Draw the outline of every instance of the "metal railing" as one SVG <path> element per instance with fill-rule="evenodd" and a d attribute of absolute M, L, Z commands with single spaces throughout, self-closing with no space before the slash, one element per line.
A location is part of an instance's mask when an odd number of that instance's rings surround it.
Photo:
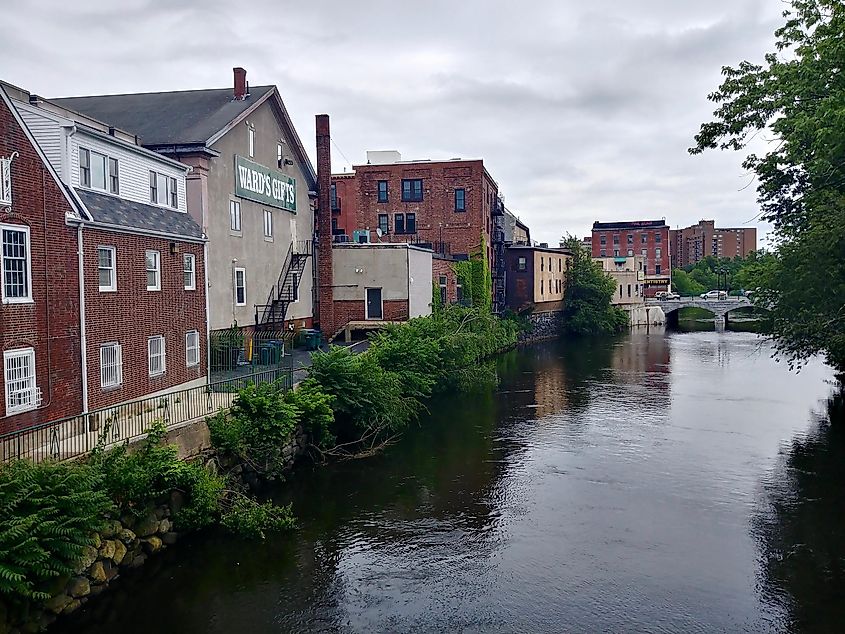
<path fill-rule="evenodd" d="M 293 384 L 293 369 L 277 367 L 273 369 L 159 395 L 140 399 L 97 410 L 84 415 L 68 417 L 0 435 L 0 462 L 4 463 L 19 459 L 41 462 L 47 460 L 65 460 L 88 455 L 102 439 L 106 447 L 143 437 L 157 420 L 169 428 L 212 415 L 231 406 L 239 391 L 251 383 L 278 382 L 282 389 L 289 390 Z"/>

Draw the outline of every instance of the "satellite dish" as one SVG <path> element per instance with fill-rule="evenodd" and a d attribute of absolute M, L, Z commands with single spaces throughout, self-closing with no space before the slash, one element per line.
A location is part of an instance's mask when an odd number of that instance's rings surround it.
<path fill-rule="evenodd" d="M 376 231 L 378 238 L 381 238 L 383 235 L 383 230 L 382 232 L 381 228 L 377 228 Z"/>

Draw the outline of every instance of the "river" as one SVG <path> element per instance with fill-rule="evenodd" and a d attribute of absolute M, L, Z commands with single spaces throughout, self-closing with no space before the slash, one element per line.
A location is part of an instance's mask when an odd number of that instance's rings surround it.
<path fill-rule="evenodd" d="M 635 334 L 615 341 L 540 344 L 510 353 L 499 360 L 500 387 L 436 400 L 420 425 L 380 457 L 317 468 L 304 463 L 275 494 L 277 501 L 292 501 L 301 528 L 259 544 L 212 533 L 194 536 L 120 580 L 111 591 L 53 630 L 91 634 L 329 632 L 830 632 L 845 628 L 845 428 L 827 424 L 830 417 L 842 418 L 842 407 L 830 399 L 832 370 L 815 361 L 796 374 L 771 358 L 771 349 L 751 333 L 715 332 Z"/>

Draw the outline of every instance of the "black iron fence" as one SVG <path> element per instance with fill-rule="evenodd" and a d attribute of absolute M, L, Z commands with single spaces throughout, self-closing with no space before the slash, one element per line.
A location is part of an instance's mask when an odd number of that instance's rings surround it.
<path fill-rule="evenodd" d="M 161 395 L 136 400 L 97 410 L 87 414 L 64 418 L 21 430 L 0 434 L 0 463 L 20 459 L 27 459 L 36 462 L 47 460 L 64 460 L 87 455 L 101 440 L 107 446 L 143 437 L 154 422 L 160 421 L 167 427 L 173 427 L 214 414 L 221 409 L 228 409 L 239 391 L 251 383 L 277 382 L 282 390 L 290 390 L 293 384 L 292 368 L 277 367 Z"/>
<path fill-rule="evenodd" d="M 258 330 L 233 327 L 225 330 L 214 331 L 210 334 L 209 357 L 209 372 L 212 383 L 234 379 L 245 376 L 290 366 L 290 349 L 294 334 L 293 330 L 273 329 L 264 329 Z"/>

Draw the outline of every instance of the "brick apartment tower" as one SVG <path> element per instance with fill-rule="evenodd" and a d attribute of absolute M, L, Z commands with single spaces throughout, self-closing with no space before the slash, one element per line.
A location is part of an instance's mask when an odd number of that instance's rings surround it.
<path fill-rule="evenodd" d="M 328 114 L 316 115 L 317 185 L 318 189 L 317 230 L 318 239 L 317 256 L 318 301 L 316 318 L 325 338 L 332 337 L 335 333 L 333 281 L 332 234 L 332 215 L 330 201 L 331 175 L 330 126 Z"/>

